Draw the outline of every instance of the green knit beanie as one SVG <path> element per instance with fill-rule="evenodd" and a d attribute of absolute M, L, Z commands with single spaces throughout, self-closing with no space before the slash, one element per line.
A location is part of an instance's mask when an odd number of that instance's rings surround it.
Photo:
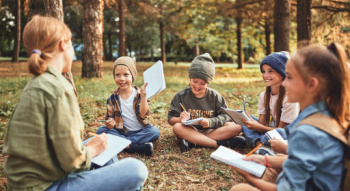
<path fill-rule="evenodd" d="M 207 53 L 205 53 L 194 58 L 189 68 L 189 78 L 198 78 L 203 80 L 209 83 L 214 79 L 215 71 L 215 64 L 213 60 L 209 54 Z"/>

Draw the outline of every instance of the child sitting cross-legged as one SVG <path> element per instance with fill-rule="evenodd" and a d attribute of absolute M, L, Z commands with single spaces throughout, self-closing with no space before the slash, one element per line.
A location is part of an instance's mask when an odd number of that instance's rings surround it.
<path fill-rule="evenodd" d="M 180 151 L 184 152 L 196 146 L 201 146 L 217 148 L 220 145 L 235 148 L 239 146 L 245 146 L 246 144 L 245 138 L 241 136 L 237 136 L 241 131 L 226 124 L 230 121 L 229 116 L 223 111 L 222 107 L 227 108 L 226 103 L 224 98 L 215 90 L 208 87 L 208 84 L 213 80 L 215 73 L 215 66 L 214 62 L 208 53 L 196 57 L 193 61 L 189 69 L 189 74 L 190 82 L 189 86 L 177 93 L 171 102 L 170 109 L 168 116 L 168 121 L 170 125 L 173 125 L 173 130 L 175 134 L 181 141 Z M 181 123 L 191 118 L 193 119 L 203 117 L 203 120 L 200 121 L 200 125 L 190 126 Z"/>
<path fill-rule="evenodd" d="M 107 133 L 126 138 L 132 142 L 127 148 L 126 151 L 133 153 L 140 153 L 149 156 L 153 154 L 153 146 L 152 142 L 156 141 L 159 137 L 159 131 L 157 127 L 150 125 L 146 118 L 149 116 L 150 110 L 146 97 L 145 87 L 148 86 L 146 82 L 140 89 L 132 84 L 137 77 L 136 62 L 130 57 L 123 56 L 118 58 L 114 63 L 113 68 L 113 74 L 115 82 L 118 87 L 107 100 L 107 111 L 105 126 L 100 126 L 96 132 L 98 134 Z"/>

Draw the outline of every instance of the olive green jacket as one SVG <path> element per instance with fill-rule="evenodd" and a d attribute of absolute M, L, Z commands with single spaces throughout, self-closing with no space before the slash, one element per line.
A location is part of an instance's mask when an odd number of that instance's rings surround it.
<path fill-rule="evenodd" d="M 90 169 L 91 157 L 82 143 L 84 126 L 79 109 L 79 106 L 71 84 L 55 69 L 49 66 L 46 72 L 31 79 L 24 89 L 10 120 L 3 150 L 3 154 L 9 154 L 4 170 L 8 180 L 9 190 L 44 190 L 50 186 L 52 182 L 65 177 L 70 173 Z"/>

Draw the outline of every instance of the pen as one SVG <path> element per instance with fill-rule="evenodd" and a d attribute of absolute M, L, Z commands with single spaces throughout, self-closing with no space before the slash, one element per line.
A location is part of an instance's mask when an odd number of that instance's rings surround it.
<path fill-rule="evenodd" d="M 251 154 L 255 152 L 258 148 L 262 146 L 263 143 L 261 143 L 257 146 L 246 155 L 246 157 L 250 156 Z"/>
<path fill-rule="evenodd" d="M 180 105 L 185 112 L 187 112 L 183 105 L 180 103 Z"/>
<path fill-rule="evenodd" d="M 98 120 L 101 122 L 107 122 L 109 120 Z"/>
<path fill-rule="evenodd" d="M 93 136 L 97 136 L 99 135 L 91 132 L 88 132 L 88 134 Z"/>

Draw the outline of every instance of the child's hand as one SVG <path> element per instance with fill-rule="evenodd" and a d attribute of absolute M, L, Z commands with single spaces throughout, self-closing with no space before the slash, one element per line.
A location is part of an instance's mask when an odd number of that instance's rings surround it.
<path fill-rule="evenodd" d="M 140 91 L 141 96 L 146 96 L 146 90 L 145 89 L 148 84 L 147 81 L 145 84 L 141 86 Z"/>
<path fill-rule="evenodd" d="M 109 118 L 107 122 L 105 124 L 108 129 L 110 129 L 114 128 L 114 127 L 116 124 L 115 120 L 113 118 Z"/>
<path fill-rule="evenodd" d="M 202 127 L 204 128 L 208 128 L 209 126 L 209 120 L 206 118 L 203 119 L 203 120 L 199 122 Z"/>
<path fill-rule="evenodd" d="M 255 131 L 259 131 L 260 129 L 259 127 L 260 125 L 261 124 L 253 119 L 251 119 L 250 115 L 246 113 L 250 120 L 249 121 L 245 120 L 242 118 L 241 120 L 247 128 Z"/>
<path fill-rule="evenodd" d="M 253 154 L 247 157 L 243 158 L 243 160 L 252 161 L 253 161 L 260 164 L 265 166 L 266 164 L 266 160 L 264 156 L 260 155 Z"/>
<path fill-rule="evenodd" d="M 189 113 L 185 111 L 183 111 L 182 113 L 181 111 L 180 118 L 181 123 L 189 119 L 190 119 L 190 113 Z"/>
<path fill-rule="evenodd" d="M 280 153 L 282 153 L 286 154 L 287 148 L 287 144 L 284 144 L 286 143 L 282 140 L 279 140 L 274 138 L 273 140 L 268 140 L 268 141 L 271 145 L 271 149 L 272 147 L 273 151 Z"/>

